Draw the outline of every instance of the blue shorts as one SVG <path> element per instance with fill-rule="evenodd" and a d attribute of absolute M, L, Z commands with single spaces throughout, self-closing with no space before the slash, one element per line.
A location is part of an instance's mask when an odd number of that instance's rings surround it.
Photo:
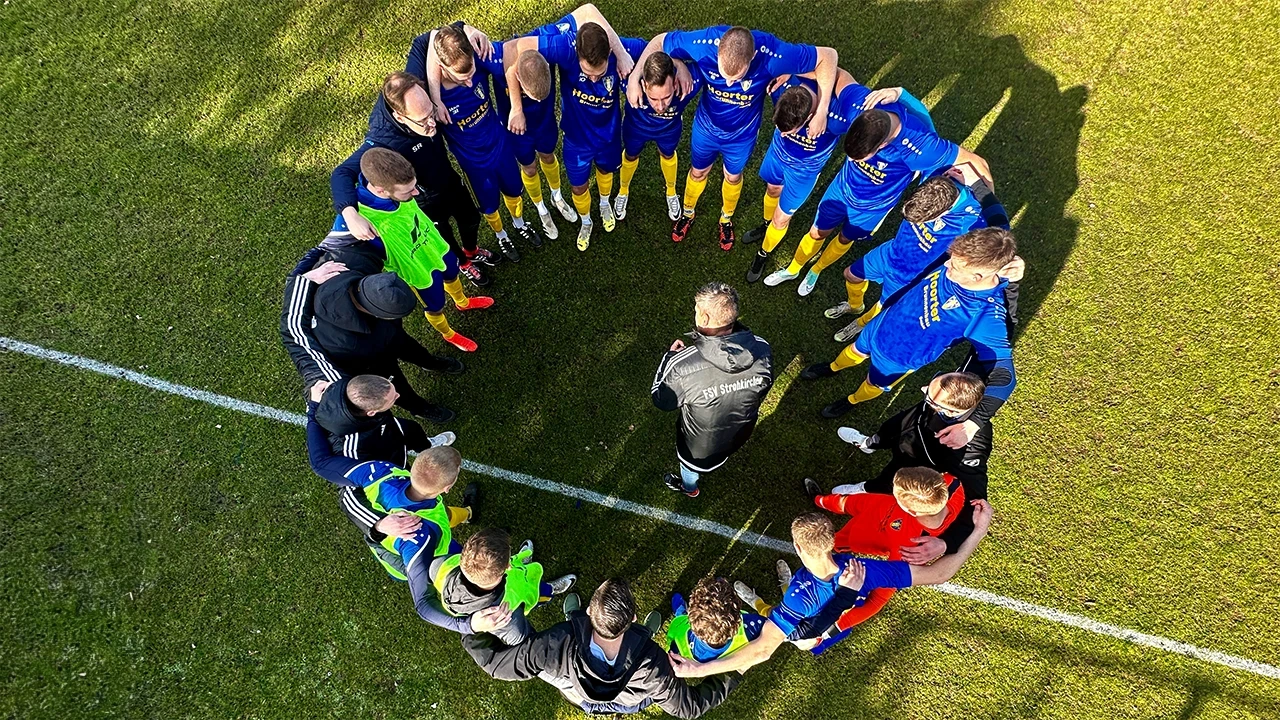
<path fill-rule="evenodd" d="M 822 167 L 810 168 L 788 164 L 786 157 L 777 150 L 775 144 L 771 142 L 760 168 L 759 175 L 766 184 L 782 186 L 778 208 L 787 215 L 794 215 L 810 196 L 821 173 Z"/>
<path fill-rule="evenodd" d="M 724 173 L 732 175 L 743 173 L 749 159 L 753 152 L 756 139 L 756 134 L 747 135 L 737 140 L 727 142 L 713 136 L 701 128 L 695 120 L 691 133 L 691 167 L 700 170 L 710 168 L 719 155 L 722 159 Z"/>
<path fill-rule="evenodd" d="M 629 121 L 629 116 L 624 116 L 622 127 L 623 146 L 626 156 L 634 158 L 639 156 L 645 145 L 650 142 L 654 142 L 662 156 L 669 157 L 675 153 L 682 135 L 683 125 L 679 120 L 672 122 L 670 127 L 659 133 L 653 133 L 638 127 L 634 121 Z"/>
<path fill-rule="evenodd" d="M 621 165 L 622 147 L 619 131 L 611 141 L 603 147 L 595 148 L 588 148 L 577 145 L 566 135 L 564 139 L 562 152 L 567 176 L 572 186 L 583 186 L 589 182 L 591 168 L 593 164 L 599 171 L 609 173 L 616 172 Z"/>
<path fill-rule="evenodd" d="M 814 227 L 823 232 L 840 229 L 843 236 L 853 241 L 864 241 L 869 239 L 896 203 L 885 208 L 869 211 L 849 206 L 846 202 L 840 189 L 840 183 L 838 175 L 829 184 L 820 201 L 814 223 Z"/>
<path fill-rule="evenodd" d="M 431 274 L 432 278 L 431 286 L 425 289 L 413 288 L 420 302 L 428 313 L 439 313 L 444 309 L 446 293 L 443 285 L 458 278 L 459 268 L 457 257 L 452 251 L 447 251 L 443 257 L 446 267 L 444 271 L 433 270 Z"/>
<path fill-rule="evenodd" d="M 877 283 L 881 285 L 881 297 L 886 298 L 914 280 L 916 276 L 905 272 L 903 268 L 894 267 L 889 260 L 889 241 L 877 246 L 863 256 L 855 260 L 849 267 L 850 272 L 856 276 Z"/>
<path fill-rule="evenodd" d="M 470 187 L 477 206 L 483 214 L 490 214 L 498 211 L 503 196 L 519 198 L 524 190 L 520 169 L 514 154 L 505 149 L 499 156 L 498 168 L 474 168 L 460 164 L 464 172 L 465 179 Z"/>
<path fill-rule="evenodd" d="M 860 353 L 869 357 L 869 365 L 867 379 L 868 383 L 879 388 L 885 392 L 889 392 L 896 383 L 904 377 L 914 371 L 914 368 L 907 368 L 897 367 L 890 363 L 885 363 L 882 359 L 877 364 L 877 359 L 869 347 L 869 342 L 863 341 L 870 335 L 863 331 L 854 342 L 854 348 Z"/>
<path fill-rule="evenodd" d="M 559 139 L 559 129 L 554 112 L 548 112 L 538 127 L 527 127 L 525 133 L 521 135 L 508 132 L 508 142 L 513 150 L 518 163 L 522 166 L 528 166 L 534 163 L 538 153 L 549 154 L 554 153 Z"/>

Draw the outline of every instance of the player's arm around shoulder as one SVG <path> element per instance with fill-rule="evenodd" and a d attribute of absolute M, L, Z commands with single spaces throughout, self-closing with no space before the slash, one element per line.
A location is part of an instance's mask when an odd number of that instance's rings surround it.
<path fill-rule="evenodd" d="M 744 672 L 750 668 L 769 659 L 776 650 L 788 639 L 782 628 L 767 618 L 758 637 L 748 643 L 732 654 L 706 663 L 700 663 L 672 653 L 668 655 L 676 675 L 684 678 L 705 677 L 722 673 L 736 671 Z"/>
<path fill-rule="evenodd" d="M 633 107 L 638 108 L 643 104 L 643 89 L 640 83 L 643 72 L 632 72 L 627 78 L 626 94 L 628 104 Z M 659 33 L 649 40 L 648 44 L 636 59 L 635 64 L 639 67 L 643 67 L 649 56 L 655 52 L 664 51 L 664 46 L 668 33 Z"/>
<path fill-rule="evenodd" d="M 973 509 L 973 530 L 954 554 L 945 555 L 931 565 L 910 565 L 912 586 L 941 584 L 951 580 L 963 564 L 975 551 L 978 545 L 989 531 L 994 512 L 990 504 L 985 500 L 973 500 L 969 502 Z"/>

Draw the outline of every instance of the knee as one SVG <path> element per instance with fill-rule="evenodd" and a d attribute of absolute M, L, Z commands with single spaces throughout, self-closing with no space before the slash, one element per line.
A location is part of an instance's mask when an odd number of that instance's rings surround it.
<path fill-rule="evenodd" d="M 697 169 L 691 168 L 689 174 L 691 178 L 698 181 L 705 180 L 709 174 L 710 168 Z"/>
<path fill-rule="evenodd" d="M 724 177 L 725 181 L 730 184 L 739 184 L 742 179 L 742 173 L 731 173 L 725 172 Z"/>
<path fill-rule="evenodd" d="M 843 274 L 844 278 L 847 282 L 854 283 L 859 283 L 864 280 L 852 272 L 852 266 L 844 270 Z"/>
<path fill-rule="evenodd" d="M 771 185 L 767 185 L 766 192 L 767 195 L 772 198 L 779 198 L 783 189 L 781 185 Z"/>

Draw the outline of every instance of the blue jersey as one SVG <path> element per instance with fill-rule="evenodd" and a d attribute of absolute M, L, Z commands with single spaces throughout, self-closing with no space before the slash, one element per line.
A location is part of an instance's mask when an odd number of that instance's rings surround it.
<path fill-rule="evenodd" d="M 505 123 L 510 114 L 511 104 L 508 85 L 505 76 L 503 43 L 495 43 L 492 58 L 487 61 L 480 61 L 492 76 L 495 99 L 501 120 Z M 551 78 L 550 92 L 547 97 L 540 101 L 534 101 L 526 95 L 522 98 L 522 106 L 526 119 L 526 126 L 530 128 L 538 127 L 545 120 L 547 115 L 555 112 L 556 81 L 554 73 Z M 532 36 L 541 37 L 575 33 L 577 28 L 575 20 L 570 14 L 553 23 L 541 26 L 527 33 L 525 37 Z"/>
<path fill-rule="evenodd" d="M 940 217 L 924 223 L 914 223 L 904 219 L 900 225 L 896 235 L 887 244 L 885 251 L 889 269 L 897 279 L 896 283 L 886 283 L 881 291 L 884 298 L 915 279 L 945 253 L 954 239 L 974 229 L 986 226 L 981 206 L 967 186 L 953 182 L 959 190 L 958 198 L 949 210 Z"/>
<path fill-rule="evenodd" d="M 666 110 L 657 114 L 648 103 L 647 97 L 642 93 L 640 107 L 626 107 L 626 122 L 632 125 L 636 131 L 648 137 L 657 137 L 672 131 L 681 124 L 684 111 L 695 98 L 704 85 L 699 73 L 691 72 L 693 79 L 693 86 L 689 94 L 682 98 L 677 93 L 671 100 Z"/>
<path fill-rule="evenodd" d="M 704 642 L 690 630 L 687 634 L 694 661 L 707 662 L 719 658 L 726 646 L 713 647 Z M 764 617 L 752 612 L 743 612 L 742 619 L 743 628 L 748 641 L 755 640 L 761 633 L 765 621 Z M 676 616 L 688 614 L 687 607 L 682 596 L 677 593 L 673 598 L 673 611 Z M 671 651 L 676 652 L 673 644 Z"/>
<path fill-rule="evenodd" d="M 870 589 L 883 587 L 902 588 L 910 587 L 912 582 L 909 566 L 906 562 L 861 560 L 850 554 L 834 554 L 833 558 L 838 568 L 837 572 L 826 580 L 817 579 L 807 568 L 802 567 L 794 574 L 781 603 L 774 607 L 768 618 L 791 640 L 802 639 L 796 633 L 805 620 L 815 617 L 836 594 L 840 575 L 849 562 L 861 561 L 866 567 L 866 574 L 860 598 Z M 818 634 L 826 628 L 813 628 Z"/>
<path fill-rule="evenodd" d="M 539 36 L 538 49 L 559 72 L 562 110 L 561 127 L 566 138 L 582 147 L 597 148 L 606 146 L 619 136 L 621 119 L 619 95 L 623 82 L 618 74 L 616 57 L 611 53 L 608 59 L 606 72 L 598 81 L 592 81 L 581 69 L 576 48 L 576 31 L 549 36 Z M 648 44 L 640 38 L 621 38 L 622 45 L 634 61 Z"/>
<path fill-rule="evenodd" d="M 902 102 L 894 102 L 877 107 L 893 114 L 902 122 L 896 138 L 866 161 L 847 159 L 836 180 L 844 201 L 849 207 L 871 211 L 891 209 L 917 172 L 927 176 L 939 169 L 954 164 L 959 152 L 958 146 L 940 137 L 924 119 L 918 117 Z M 871 91 L 863 86 L 856 85 L 856 101 L 859 106 Z"/>
<path fill-rule="evenodd" d="M 685 62 L 693 73 L 700 76 L 706 86 L 695 116 L 695 124 L 712 136 L 727 142 L 758 134 L 762 121 L 765 95 L 770 81 L 781 75 L 811 73 L 817 67 L 817 47 L 785 42 L 766 32 L 752 30 L 756 46 L 756 52 L 744 77 L 732 84 L 725 82 L 718 69 L 718 48 L 720 39 L 730 26 L 722 25 L 696 31 L 671 31 L 666 34 L 663 46 L 664 52 Z"/>
<path fill-rule="evenodd" d="M 464 169 L 483 169 L 494 168 L 499 165 L 505 145 L 506 129 L 496 112 L 489 84 L 491 75 L 490 69 L 477 59 L 470 87 L 460 85 L 450 88 L 441 86 L 441 98 L 453 122 L 441 125 L 452 152 Z"/>
<path fill-rule="evenodd" d="M 812 169 L 818 172 L 824 167 L 841 137 L 849 128 L 852 122 L 861 111 L 861 101 L 866 95 L 858 91 L 859 85 L 850 82 L 831 103 L 828 114 L 828 123 L 825 132 L 815 140 L 809 136 L 807 127 L 794 133 L 784 134 L 775 128 L 772 143 L 787 166 L 798 169 Z M 794 87 L 804 87 L 818 95 L 818 86 L 816 81 L 801 77 L 793 76 L 776 88 L 770 95 L 775 106 L 787 89 Z"/>

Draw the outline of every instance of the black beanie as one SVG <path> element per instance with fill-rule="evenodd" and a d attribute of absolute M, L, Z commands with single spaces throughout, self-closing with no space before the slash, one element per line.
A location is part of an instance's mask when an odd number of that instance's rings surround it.
<path fill-rule="evenodd" d="M 365 311 L 377 318 L 390 320 L 403 318 L 411 314 L 417 306 L 417 299 L 410 287 L 394 273 L 386 272 L 363 277 L 358 283 L 356 295 L 358 301 Z"/>

